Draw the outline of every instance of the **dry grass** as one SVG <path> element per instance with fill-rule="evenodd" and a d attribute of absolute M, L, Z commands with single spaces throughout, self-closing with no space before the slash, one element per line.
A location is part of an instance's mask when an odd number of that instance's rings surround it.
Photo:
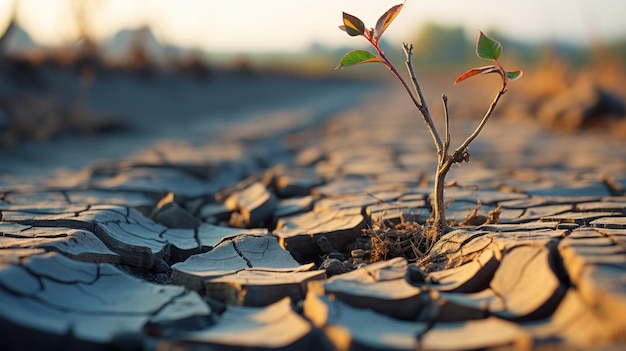
<path fill-rule="evenodd" d="M 412 221 L 402 221 L 397 224 L 387 225 L 382 221 L 375 224 L 370 228 L 364 230 L 365 235 L 370 236 L 372 245 L 370 262 L 375 262 L 382 261 L 397 257 L 404 257 L 411 262 L 416 261 L 426 256 L 438 238 L 423 225 Z"/>
<path fill-rule="evenodd" d="M 390 223 L 380 220 L 372 225 L 372 227 L 364 230 L 364 234 L 371 238 L 371 246 L 370 263 L 387 260 L 397 257 L 404 257 L 410 262 L 418 262 L 420 266 L 433 268 L 441 266 L 438 261 L 444 259 L 446 267 L 452 261 L 447 252 L 433 252 L 433 248 L 440 239 L 439 233 L 428 224 L 424 225 L 416 222 L 403 220 L 396 224 Z M 479 213 L 482 204 L 478 203 L 476 207 L 469 213 L 464 220 L 458 223 L 450 222 L 450 226 L 476 226 L 499 223 L 499 216 L 501 212 L 500 205 L 486 214 Z"/>
<path fill-rule="evenodd" d="M 480 213 L 481 203 L 480 205 L 480 201 L 475 208 L 467 215 L 465 219 L 457 224 L 460 226 L 478 226 L 488 224 L 499 224 L 499 216 L 502 209 L 500 205 L 486 215 Z"/>

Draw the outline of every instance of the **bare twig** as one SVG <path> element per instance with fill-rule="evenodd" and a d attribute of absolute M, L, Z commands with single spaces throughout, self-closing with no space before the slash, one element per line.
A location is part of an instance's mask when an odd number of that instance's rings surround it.
<path fill-rule="evenodd" d="M 403 87 L 405 91 L 409 96 L 416 107 L 419 111 L 422 111 L 423 107 L 419 100 L 413 93 L 407 84 L 404 79 L 395 68 L 392 63 L 388 60 L 384 54 L 379 48 L 375 47 L 379 56 L 382 61 L 381 61 L 392 73 L 399 81 Z"/>
<path fill-rule="evenodd" d="M 418 109 L 423 118 L 436 146 L 438 154 L 441 156 L 444 152 L 443 144 L 430 114 L 420 86 L 415 74 L 412 62 L 412 51 L 413 47 L 412 44 L 408 44 L 404 43 L 403 46 L 406 57 L 406 66 L 415 90 L 418 95 L 420 103 L 420 107 Z"/>
<path fill-rule="evenodd" d="M 420 102 L 424 107 L 426 113 L 429 113 L 429 108 L 428 110 L 427 104 L 422 94 L 421 88 L 415 74 L 412 62 L 412 55 L 413 45 L 411 44 L 403 43 L 403 48 L 406 58 L 405 64 L 410 75 L 413 86 L 416 93 L 418 94 Z"/>
<path fill-rule="evenodd" d="M 483 128 L 493 112 L 500 98 L 506 93 L 507 89 L 501 89 L 496 95 L 489 108 L 483 117 L 483 118 L 474 131 L 459 147 L 455 149 L 453 153 L 450 156 L 454 162 L 460 162 L 459 160 L 464 159 L 463 154 L 467 153 L 467 148 L 472 141 L 476 138 Z"/>
<path fill-rule="evenodd" d="M 448 101 L 448 97 L 444 94 L 442 95 L 443 111 L 444 115 L 445 131 L 445 137 L 443 146 L 444 152 L 444 154 L 447 154 L 449 149 L 450 143 L 450 135 L 449 122 Z"/>

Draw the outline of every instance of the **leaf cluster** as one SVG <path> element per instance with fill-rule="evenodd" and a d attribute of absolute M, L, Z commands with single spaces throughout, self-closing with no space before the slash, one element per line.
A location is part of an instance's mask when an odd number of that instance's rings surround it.
<path fill-rule="evenodd" d="M 382 15 L 378 20 L 375 27 L 368 29 L 362 20 L 355 16 L 344 12 L 342 16 L 343 24 L 339 28 L 351 36 L 362 36 L 371 44 L 376 51 L 378 55 L 366 50 L 354 50 L 347 53 L 340 61 L 336 69 L 341 69 L 355 65 L 373 62 L 379 62 L 388 66 L 390 65 L 379 46 L 381 37 L 385 31 L 402 10 L 404 3 L 393 6 Z M 498 73 L 502 78 L 504 91 L 509 81 L 519 79 L 523 74 L 522 70 L 508 71 L 504 69 L 498 60 L 502 52 L 502 45 L 497 41 L 487 36 L 481 30 L 476 46 L 476 54 L 480 58 L 493 61 L 492 65 L 473 68 L 460 75 L 453 83 L 456 84 L 475 75 L 483 74 Z"/>
<path fill-rule="evenodd" d="M 523 73 L 521 70 L 510 71 L 506 71 L 498 61 L 498 59 L 502 52 L 502 47 L 501 43 L 489 37 L 481 31 L 480 32 L 476 47 L 476 52 L 477 56 L 483 59 L 492 61 L 495 64 L 471 69 L 460 75 L 453 83 L 456 84 L 475 75 L 482 74 L 497 73 L 502 77 L 503 83 L 503 89 L 505 89 L 509 81 L 519 79 Z"/>

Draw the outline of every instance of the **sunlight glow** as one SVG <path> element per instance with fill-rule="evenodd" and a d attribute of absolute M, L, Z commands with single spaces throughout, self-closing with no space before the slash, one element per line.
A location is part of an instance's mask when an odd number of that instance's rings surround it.
<path fill-rule="evenodd" d="M 179 0 L 175 2 L 162 0 L 0 0 L 0 31 L 5 28 L 13 1 L 18 1 L 18 20 L 38 44 L 59 45 L 76 39 L 79 32 L 76 22 L 77 4 L 81 3 L 86 8 L 88 25 L 93 37 L 100 40 L 111 36 L 121 29 L 150 25 L 158 38 L 163 42 L 215 51 L 253 52 L 258 51 L 297 51 L 308 48 L 313 42 L 332 47 L 347 45 L 345 34 L 336 29 L 341 22 L 341 12 L 346 11 L 363 19 L 367 25 L 373 26 L 378 16 L 401 0 L 380 0 L 373 2 L 358 0 L 321 0 L 311 1 L 275 0 L 269 1 L 247 0 L 232 1 L 224 0 Z M 463 26 L 472 37 L 477 30 L 496 30 L 515 39 L 534 41 L 562 40 L 584 44 L 588 44 L 595 40 L 609 40 L 626 37 L 626 22 L 622 18 L 626 10 L 626 0 L 533 0 L 511 2 L 499 0 L 476 0 L 472 1 L 444 0 L 434 1 L 408 0 L 403 11 L 386 33 L 388 39 L 399 42 L 413 39 L 418 28 L 427 23 Z"/>

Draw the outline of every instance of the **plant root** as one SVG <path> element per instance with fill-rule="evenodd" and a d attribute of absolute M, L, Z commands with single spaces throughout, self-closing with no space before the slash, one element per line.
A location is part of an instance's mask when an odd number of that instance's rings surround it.
<path fill-rule="evenodd" d="M 414 262 L 426 256 L 434 244 L 437 239 L 437 235 L 432 235 L 428 228 L 416 222 L 408 221 L 404 221 L 397 224 L 393 224 L 389 226 L 383 223 L 375 223 L 372 228 L 365 229 L 363 233 L 371 238 L 371 252 L 370 263 L 386 260 L 397 257 L 404 257 L 410 262 Z"/>

